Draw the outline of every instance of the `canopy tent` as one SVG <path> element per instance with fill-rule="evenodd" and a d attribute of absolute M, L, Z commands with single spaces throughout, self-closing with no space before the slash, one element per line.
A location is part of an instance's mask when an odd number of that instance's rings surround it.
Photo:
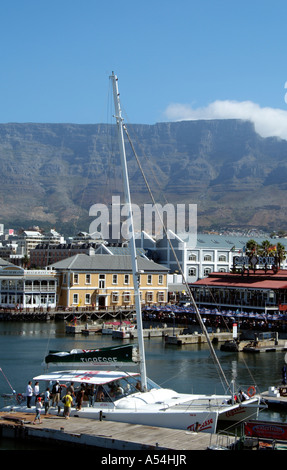
<path fill-rule="evenodd" d="M 200 315 L 209 315 L 229 317 L 240 318 L 250 318 L 261 320 L 287 320 L 287 314 L 269 313 L 245 312 L 238 309 L 236 310 L 220 310 L 216 308 L 212 309 L 204 308 L 198 308 Z M 158 312 L 180 314 L 196 314 L 194 307 L 182 307 L 174 305 L 176 306 L 171 306 L 157 307 L 159 306 L 151 307 L 147 307 L 143 310 L 148 313 L 151 312 Z"/>
<path fill-rule="evenodd" d="M 65 382 L 72 382 L 99 385 L 103 385 L 107 383 L 127 377 L 134 376 L 138 376 L 138 373 L 124 373 L 126 372 L 107 370 L 109 371 L 87 370 L 69 370 L 65 371 L 60 371 L 48 373 L 37 376 L 32 379 L 38 381 L 50 381 L 54 382 L 59 381 L 60 383 Z"/>

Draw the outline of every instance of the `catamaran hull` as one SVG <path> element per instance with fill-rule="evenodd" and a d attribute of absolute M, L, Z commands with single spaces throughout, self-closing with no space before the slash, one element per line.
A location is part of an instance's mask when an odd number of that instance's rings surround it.
<path fill-rule="evenodd" d="M 257 417 L 260 409 L 259 400 L 255 399 L 256 400 L 251 400 L 246 403 L 241 405 L 234 408 L 229 409 L 219 413 L 218 421 L 239 422 L 244 421 L 244 420 Z M 262 403 L 262 409 L 266 407 Z"/>
<path fill-rule="evenodd" d="M 70 417 L 86 418 L 89 419 L 111 421 L 150 426 L 162 427 L 174 429 L 180 429 L 192 432 L 196 432 L 215 433 L 218 419 L 218 412 L 213 412 L 205 411 L 195 412 L 163 410 L 134 410 L 134 411 L 107 409 L 102 409 L 90 407 L 83 407 L 81 410 L 71 409 Z M 35 413 L 35 407 L 27 408 L 25 405 L 13 406 L 13 412 L 31 413 Z M 51 407 L 48 414 L 57 415 L 58 411 L 57 407 Z M 11 411 L 11 407 L 6 407 L 1 411 Z M 59 415 L 63 415 L 62 409 Z"/>
<path fill-rule="evenodd" d="M 134 411 L 117 410 L 117 411 L 106 410 L 101 413 L 97 411 L 93 419 L 103 419 L 109 421 L 125 422 L 126 423 L 152 426 L 186 430 L 193 432 L 200 432 L 215 433 L 216 431 L 218 416 L 218 412 L 182 412 L 166 410 L 167 411 L 146 411 L 142 410 Z M 84 410 L 72 412 L 71 415 L 88 418 L 92 418 L 88 408 Z"/>

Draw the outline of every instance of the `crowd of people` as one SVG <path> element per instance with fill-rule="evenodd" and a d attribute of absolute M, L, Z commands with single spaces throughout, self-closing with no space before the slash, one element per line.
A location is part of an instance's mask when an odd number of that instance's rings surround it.
<path fill-rule="evenodd" d="M 201 315 L 202 319 L 207 327 L 218 328 L 222 331 L 232 329 L 232 326 L 235 321 L 242 330 L 270 331 L 287 332 L 287 327 L 285 318 L 280 319 L 272 320 L 272 318 L 268 318 L 264 319 L 260 318 L 256 318 L 250 315 L 250 317 L 240 318 L 235 316 L 214 315 L 216 314 L 210 315 Z M 199 324 L 195 314 L 191 313 L 176 312 L 172 313 L 169 312 L 155 311 L 143 311 L 142 317 L 144 323 L 154 326 L 165 324 L 169 326 L 176 325 L 180 325 L 180 327 L 192 327 L 199 326 Z"/>
<path fill-rule="evenodd" d="M 83 403 L 84 400 L 88 402 L 89 406 L 93 406 L 95 402 L 108 401 L 114 398 L 118 398 L 124 395 L 124 391 L 120 384 L 114 383 L 108 384 L 107 389 L 106 389 L 101 385 L 96 386 L 92 384 L 82 384 L 76 389 L 73 381 L 67 386 L 56 381 L 52 387 L 53 388 L 47 387 L 44 393 L 40 393 L 39 382 L 36 381 L 33 388 L 32 381 L 29 381 L 27 385 L 26 392 L 27 407 L 31 408 L 34 404 L 36 408 L 36 416 L 34 422 L 38 421 L 41 422 L 40 419 L 42 409 L 44 409 L 45 415 L 49 412 L 50 407 L 57 407 L 58 415 L 60 414 L 62 405 L 64 405 L 64 412 L 63 414 L 66 419 L 69 419 L 71 408 L 74 405 L 78 411 L 82 409 Z"/>

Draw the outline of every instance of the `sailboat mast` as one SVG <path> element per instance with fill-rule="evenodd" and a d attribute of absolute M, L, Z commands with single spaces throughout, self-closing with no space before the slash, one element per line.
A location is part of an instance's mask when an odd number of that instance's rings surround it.
<path fill-rule="evenodd" d="M 130 194 L 129 181 L 125 148 L 123 130 L 123 121 L 120 104 L 118 88 L 118 80 L 113 71 L 111 77 L 113 88 L 113 92 L 115 111 L 115 116 L 117 125 L 119 146 L 123 176 L 125 200 L 128 210 L 129 232 L 129 244 L 131 256 L 134 288 L 134 294 L 136 310 L 137 323 L 138 339 L 140 363 L 141 387 L 142 391 L 147 391 L 147 383 L 144 344 L 143 337 L 142 317 L 139 284 L 139 275 L 136 251 L 133 219 L 131 199 Z"/>

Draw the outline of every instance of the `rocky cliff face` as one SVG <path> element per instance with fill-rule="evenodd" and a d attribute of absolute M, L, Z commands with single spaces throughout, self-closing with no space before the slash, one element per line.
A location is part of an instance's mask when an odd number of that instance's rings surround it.
<path fill-rule="evenodd" d="M 127 128 L 157 202 L 162 203 L 196 203 L 198 207 L 198 227 L 248 226 L 272 229 L 287 229 L 287 209 L 286 195 L 287 179 L 287 142 L 276 138 L 262 138 L 255 132 L 251 123 L 237 120 L 216 120 L 212 121 L 191 121 L 150 125 L 132 125 Z M 0 222 L 16 227 L 37 223 L 41 225 L 55 226 L 60 230 L 87 230 L 91 221 L 88 212 L 93 203 L 110 204 L 112 195 L 122 194 L 121 173 L 115 127 L 103 124 L 89 125 L 63 124 L 0 124 Z M 139 204 L 151 202 L 142 176 L 128 143 L 127 152 L 133 201 Z"/>

